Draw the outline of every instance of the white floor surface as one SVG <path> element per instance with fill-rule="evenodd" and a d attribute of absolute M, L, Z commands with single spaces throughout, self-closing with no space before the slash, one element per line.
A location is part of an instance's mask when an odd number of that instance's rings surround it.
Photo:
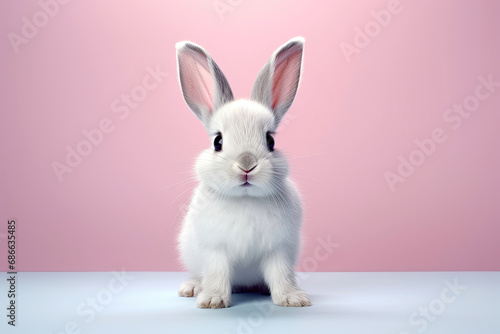
<path fill-rule="evenodd" d="M 122 334 L 159 333 L 303 333 L 408 334 L 412 333 L 469 334 L 500 334 L 500 272 L 343 273 L 299 273 L 300 285 L 309 295 L 313 305 L 309 307 L 293 308 L 274 306 L 269 296 L 252 293 L 248 294 L 233 294 L 231 307 L 224 309 L 196 309 L 194 298 L 177 297 L 178 286 L 189 274 L 177 272 L 130 272 L 122 274 L 108 272 L 90 273 L 21 273 L 17 274 L 16 327 L 8 325 L 8 273 L 2 272 L 0 276 L 1 333 L 57 334 L 64 333 L 118 333 Z"/>

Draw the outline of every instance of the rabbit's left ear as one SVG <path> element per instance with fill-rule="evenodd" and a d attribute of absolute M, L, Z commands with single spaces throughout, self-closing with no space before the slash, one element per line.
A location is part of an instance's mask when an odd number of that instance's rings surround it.
<path fill-rule="evenodd" d="M 191 110 L 202 122 L 207 129 L 212 113 L 227 102 L 233 100 L 233 94 L 225 76 L 207 52 L 200 46 L 190 42 L 185 41 L 176 44 L 178 70 L 180 85 L 185 101 Z"/>
<path fill-rule="evenodd" d="M 255 82 L 252 90 L 251 99 L 261 103 L 270 108 L 274 113 L 276 120 L 276 125 L 278 125 L 291 105 L 295 97 L 299 84 L 301 72 L 304 44 L 305 40 L 301 37 L 295 37 L 276 50 L 268 61 L 260 71 Z"/>

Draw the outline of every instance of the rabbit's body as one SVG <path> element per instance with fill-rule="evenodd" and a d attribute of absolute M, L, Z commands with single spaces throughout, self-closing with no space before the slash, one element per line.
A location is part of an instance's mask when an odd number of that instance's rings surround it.
<path fill-rule="evenodd" d="M 288 176 L 288 163 L 280 151 L 274 149 L 275 142 L 273 136 L 279 123 L 290 106 L 298 86 L 302 59 L 303 39 L 297 38 L 289 42 L 276 51 L 261 71 L 254 86 L 251 99 L 234 101 L 232 93 L 225 77 L 210 56 L 201 47 L 189 42 L 177 44 L 180 83 L 184 97 L 189 107 L 202 122 L 209 134 L 213 147 L 202 152 L 196 162 L 196 173 L 200 183 L 195 190 L 178 239 L 181 260 L 193 277 L 181 285 L 179 296 L 197 296 L 197 306 L 204 308 L 217 308 L 230 306 L 231 292 L 242 289 L 260 287 L 270 292 L 274 303 L 284 306 L 309 306 L 310 302 L 306 294 L 296 286 L 294 269 L 300 248 L 300 230 L 302 218 L 302 208 L 299 194 Z"/>
<path fill-rule="evenodd" d="M 298 254 L 299 236 L 301 217 L 298 192 L 290 181 L 285 186 L 288 196 L 280 201 L 281 209 L 277 209 L 276 199 L 268 197 L 222 198 L 211 200 L 208 206 L 205 199 L 214 197 L 202 184 L 195 190 L 191 207 L 186 216 L 179 239 L 181 258 L 189 272 L 196 277 L 201 277 L 205 266 L 209 261 L 206 250 L 215 249 L 223 249 L 231 264 L 232 277 L 231 281 L 232 287 L 251 287 L 264 282 L 261 267 L 262 262 L 269 254 L 280 249 L 288 254 L 295 263 Z M 198 209 L 197 202 L 201 205 Z"/>

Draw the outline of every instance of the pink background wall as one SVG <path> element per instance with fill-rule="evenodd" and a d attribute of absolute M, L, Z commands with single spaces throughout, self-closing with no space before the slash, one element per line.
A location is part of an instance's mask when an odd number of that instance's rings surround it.
<path fill-rule="evenodd" d="M 276 138 L 277 147 L 285 150 L 290 159 L 293 174 L 305 198 L 304 248 L 299 271 L 397 271 L 500 270 L 500 130 L 500 84 L 483 85 L 480 80 L 500 81 L 499 1 L 388 1 L 304 1 L 274 0 L 234 1 L 219 15 L 213 6 L 230 1 L 74 1 L 56 6 L 52 0 L 42 0 L 53 16 L 43 15 L 39 1 L 1 1 L 0 6 L 0 106 L 0 226 L 1 270 L 6 270 L 6 228 L 9 217 L 18 219 L 18 271 L 179 270 L 174 241 L 193 182 L 185 182 L 193 160 L 208 144 L 202 125 L 183 103 L 176 76 L 175 42 L 188 39 L 205 46 L 226 75 L 237 97 L 247 97 L 259 69 L 278 46 L 297 34 L 307 38 L 303 80 L 296 99 Z M 52 166 L 54 160 L 64 165 L 68 146 L 88 153 L 58 180 Z M 97 128 L 101 122 L 108 133 L 95 137 L 96 146 L 86 146 L 83 131 Z M 387 171 L 397 175 L 401 157 L 417 167 L 400 167 L 402 175 L 392 188 L 386 179 Z M 427 155 L 414 142 L 434 136 L 434 145 L 425 139 Z M 121 95 L 132 93 L 135 99 L 128 108 Z M 158 67 L 161 73 L 156 80 L 146 76 Z M 22 18 L 39 25 L 36 32 Z M 461 116 L 453 106 L 465 105 Z M 144 77 L 150 90 L 141 89 Z M 320 248 L 329 241 L 334 246 Z M 368 35 L 358 33 L 368 28 Z"/>

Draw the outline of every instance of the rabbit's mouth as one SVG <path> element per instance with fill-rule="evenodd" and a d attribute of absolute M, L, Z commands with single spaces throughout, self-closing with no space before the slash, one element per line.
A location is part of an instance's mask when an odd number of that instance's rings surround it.
<path fill-rule="evenodd" d="M 251 184 L 247 181 L 240 186 L 244 186 L 243 187 L 251 186 Z"/>

